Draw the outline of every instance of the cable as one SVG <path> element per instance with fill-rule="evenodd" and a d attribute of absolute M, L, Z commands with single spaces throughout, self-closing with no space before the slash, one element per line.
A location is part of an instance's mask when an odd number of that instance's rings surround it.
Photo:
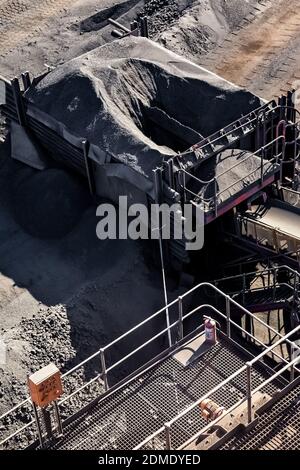
<path fill-rule="evenodd" d="M 159 228 L 159 237 L 160 257 L 161 261 L 162 277 L 163 283 L 164 295 L 166 310 L 166 321 L 168 329 L 168 335 L 169 347 L 173 346 L 172 345 L 172 340 L 171 336 L 170 325 L 169 310 L 167 306 L 168 304 L 168 298 L 166 281 L 165 270 L 163 252 L 162 242 L 161 233 L 161 228 Z"/>
<path fill-rule="evenodd" d="M 158 169 L 154 170 L 155 179 L 154 177 L 155 182 L 156 200 L 156 206 L 157 218 L 159 238 L 159 245 L 162 276 L 164 294 L 166 317 L 166 322 L 168 330 L 168 337 L 169 347 L 173 346 L 172 345 L 172 340 L 170 328 L 170 321 L 168 305 L 168 299 L 165 269 L 162 241 L 162 228 L 160 224 L 160 215 L 158 207 L 159 203 L 159 195 L 158 174 Z"/>

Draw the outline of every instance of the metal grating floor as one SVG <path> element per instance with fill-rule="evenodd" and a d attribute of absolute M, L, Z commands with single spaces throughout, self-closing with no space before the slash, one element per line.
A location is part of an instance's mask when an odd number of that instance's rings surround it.
<path fill-rule="evenodd" d="M 258 423 L 256 427 L 246 434 L 233 437 L 223 445 L 220 449 L 229 450 L 252 450 L 256 449 L 261 450 L 300 450 L 300 384 L 290 392 L 261 415 Z"/>
<path fill-rule="evenodd" d="M 81 415 L 64 428 L 64 438 L 51 444 L 51 448 L 68 450 L 83 449 L 107 450 L 112 449 L 132 449 L 171 419 L 229 376 L 244 365 L 249 357 L 245 354 L 232 343 L 226 340 L 221 340 L 191 365 L 186 368 L 172 357 L 167 358 L 147 373 L 101 401 L 95 406 Z M 172 447 L 176 448 L 207 424 L 201 417 L 199 410 L 195 409 L 183 418 L 172 427 Z M 225 386 L 211 397 L 227 409 L 245 396 L 246 388 L 246 373 L 234 379 L 232 384 Z M 253 372 L 253 386 L 258 386 L 267 376 L 267 372 L 258 366 Z M 269 384 L 264 391 L 272 394 L 278 388 Z M 154 448 L 163 448 L 163 441 L 158 438 L 155 443 Z"/>

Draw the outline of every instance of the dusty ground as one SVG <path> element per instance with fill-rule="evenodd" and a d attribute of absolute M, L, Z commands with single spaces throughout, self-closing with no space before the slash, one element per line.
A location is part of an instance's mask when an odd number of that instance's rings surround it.
<path fill-rule="evenodd" d="M 299 88 L 300 70 L 300 61 L 299 57 L 300 45 L 300 0 L 288 1 L 290 2 L 281 1 L 275 2 L 258 15 L 250 22 L 245 24 L 240 31 L 229 34 L 226 41 L 208 55 L 204 61 L 205 65 L 231 81 L 247 88 L 266 99 L 270 99 L 293 88 Z"/>
<path fill-rule="evenodd" d="M 92 206 L 77 215 L 80 220 L 71 232 L 59 239 L 50 240 L 33 238 L 21 226 L 14 212 L 14 193 L 19 189 L 13 184 L 14 168 L 8 159 L 9 148 L 7 143 L 0 146 L 0 331 L 8 346 L 8 364 L 1 369 L 0 386 L 0 413 L 6 410 L 26 395 L 25 375 L 52 360 L 65 370 L 123 331 L 163 305 L 163 298 L 160 274 L 144 262 L 144 253 L 140 244 L 124 241 L 99 242 L 95 236 L 95 211 Z M 53 66 L 113 39 L 106 19 L 111 16 L 127 25 L 141 13 L 150 15 L 150 32 L 153 39 L 240 84 L 245 85 L 262 97 L 270 98 L 291 86 L 300 76 L 300 8 L 300 0 L 285 2 L 281 0 L 147 0 L 0 0 L 0 74 L 10 78 L 27 69 L 34 75 L 43 71 L 46 63 Z M 179 294 L 173 281 L 169 279 L 170 297 Z"/>

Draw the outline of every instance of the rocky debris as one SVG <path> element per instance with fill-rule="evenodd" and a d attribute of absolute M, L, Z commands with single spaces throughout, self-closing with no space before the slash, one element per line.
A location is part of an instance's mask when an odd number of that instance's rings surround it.
<path fill-rule="evenodd" d="M 145 5 L 143 10 L 140 16 L 147 16 L 149 19 L 149 32 L 151 38 L 167 29 L 172 25 L 176 23 L 185 9 L 192 5 L 193 1 L 194 0 L 145 0 Z"/>

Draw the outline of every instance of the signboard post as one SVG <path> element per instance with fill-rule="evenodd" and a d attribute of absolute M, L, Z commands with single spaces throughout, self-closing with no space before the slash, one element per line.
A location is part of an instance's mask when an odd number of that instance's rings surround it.
<path fill-rule="evenodd" d="M 53 404 L 59 435 L 63 434 L 62 426 L 57 400 L 63 393 L 63 389 L 61 379 L 61 374 L 58 368 L 53 364 L 49 364 L 49 365 L 41 369 L 28 377 L 28 383 L 36 421 L 41 448 L 45 447 L 44 446 L 43 431 L 39 417 L 38 408 L 42 409 L 42 414 L 46 431 L 49 438 L 53 436 L 52 430 L 51 417 L 49 412 L 47 409 L 48 405 Z"/>

